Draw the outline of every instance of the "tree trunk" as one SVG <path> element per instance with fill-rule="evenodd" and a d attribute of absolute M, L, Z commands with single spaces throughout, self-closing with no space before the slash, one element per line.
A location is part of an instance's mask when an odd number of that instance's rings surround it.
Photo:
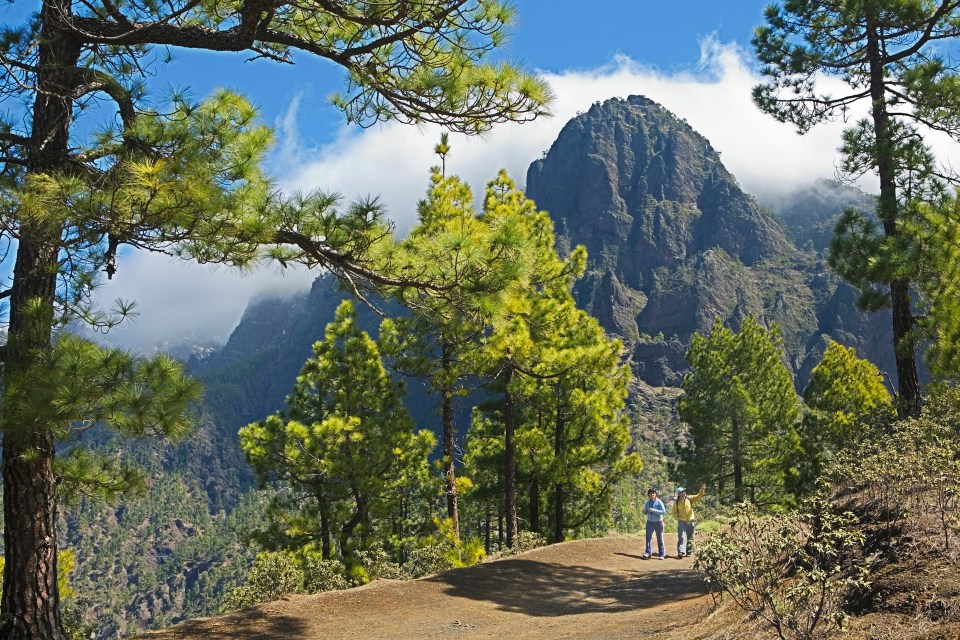
<path fill-rule="evenodd" d="M 443 382 L 441 416 L 442 421 L 445 488 L 448 517 L 452 520 L 454 534 L 458 540 L 460 535 L 459 524 L 458 501 L 456 486 L 455 463 L 455 439 L 453 413 L 453 390 L 448 382 Z M 448 346 L 445 342 L 442 346 L 442 369 L 445 381 L 450 379 L 449 371 L 451 367 L 451 359 Z"/>
<path fill-rule="evenodd" d="M 42 354 L 50 349 L 56 279 L 49 266 L 56 261 L 55 245 L 31 242 L 23 234 L 19 245 L 14 272 L 15 285 L 11 297 L 9 330 L 3 378 L 6 414 L 3 426 L 3 452 L 4 557 L 1 635 L 5 638 L 31 640 L 66 638 L 59 612 L 59 596 L 57 584 L 56 500 L 56 481 L 53 470 L 54 446 L 50 425 L 37 422 L 17 409 L 25 402 L 21 394 L 35 386 L 44 376 Z"/>
<path fill-rule="evenodd" d="M 486 551 L 487 555 L 490 555 L 490 522 L 492 519 L 490 516 L 490 503 L 487 503 L 487 509 L 486 520 L 485 525 L 483 529 L 483 550 Z"/>
<path fill-rule="evenodd" d="M 353 534 L 356 529 L 366 518 L 366 504 L 364 498 L 359 492 L 356 487 L 351 487 L 355 503 L 355 510 L 351 517 L 344 525 L 340 533 L 340 540 L 341 554 L 344 564 L 349 571 L 356 563 L 354 548 L 352 540 Z"/>
<path fill-rule="evenodd" d="M 530 530 L 535 533 L 540 533 L 540 501 L 539 484 L 538 480 L 535 476 L 531 481 L 530 490 L 530 503 L 529 508 Z"/>
<path fill-rule="evenodd" d="M 321 551 L 323 560 L 331 560 L 331 535 L 329 507 L 325 499 L 321 499 L 320 512 Z"/>
<path fill-rule="evenodd" d="M 3 443 L 3 474 L 4 490 L 4 555 L 5 559 L 2 606 L 5 617 L 0 633 L 6 639 L 57 640 L 66 638 L 59 612 L 59 596 L 57 582 L 56 507 L 55 480 L 53 472 L 53 443 L 49 437 L 38 433 L 35 441 L 21 444 L 18 439 L 5 437 Z"/>
<path fill-rule="evenodd" d="M 51 425 L 18 414 L 19 394 L 41 367 L 40 356 L 51 347 L 60 230 L 54 222 L 41 221 L 37 226 L 25 225 L 20 232 L 9 310 L 9 323 L 3 381 L 4 415 L 2 447 L 5 563 L 3 575 L 3 595 L 0 601 L 0 635 L 11 640 L 58 640 L 66 638 L 59 612 L 59 596 L 57 584 L 56 481 L 53 471 L 54 445 Z M 41 8 L 42 35 L 38 53 L 37 91 L 32 114 L 31 144 L 27 161 L 28 175 L 64 173 L 67 166 L 72 108 L 72 73 L 80 54 L 80 45 L 59 28 L 73 12 L 68 0 L 47 0 Z"/>
<path fill-rule="evenodd" d="M 554 488 L 554 542 L 563 542 L 565 537 L 563 524 L 564 520 L 563 508 L 564 492 L 564 488 L 562 483 L 557 483 Z"/>
<path fill-rule="evenodd" d="M 498 509 L 497 523 L 498 525 L 498 536 L 497 540 L 498 546 L 498 550 L 502 550 L 504 545 L 504 521 L 503 512 Z"/>
<path fill-rule="evenodd" d="M 515 432 L 515 420 L 512 394 L 510 390 L 510 384 L 513 373 L 513 369 L 509 364 L 504 375 L 505 379 L 504 394 L 505 398 L 504 417 L 505 438 L 504 463 L 506 538 L 506 546 L 512 549 L 518 525 L 517 516 L 517 498 L 515 448 L 514 438 Z"/>
<path fill-rule="evenodd" d="M 732 423 L 731 444 L 733 463 L 734 497 L 736 503 L 742 502 L 744 497 L 743 488 L 743 470 L 741 446 L 741 435 L 739 421 L 735 418 Z"/>
<path fill-rule="evenodd" d="M 553 500 L 554 501 L 553 526 L 554 542 L 564 542 L 564 515 L 563 511 L 564 491 L 563 483 L 559 481 L 555 484 Z M 559 461 L 562 455 L 564 446 L 563 436 L 564 430 L 564 423 L 561 405 L 558 398 L 557 407 L 557 412 L 555 421 L 554 444 L 554 451 L 555 461 Z"/>
<path fill-rule="evenodd" d="M 489 555 L 491 551 L 491 511 L 489 503 L 486 505 L 485 526 L 485 553 Z"/>
<path fill-rule="evenodd" d="M 867 1 L 865 5 L 867 48 L 870 70 L 871 113 L 873 121 L 876 149 L 877 167 L 880 185 L 879 214 L 886 238 L 897 238 L 900 234 L 894 157 L 895 153 L 891 122 L 886 106 L 886 91 L 877 10 L 873 2 Z M 911 333 L 914 324 L 909 295 L 909 282 L 902 279 L 895 279 L 890 284 L 890 299 L 892 311 L 892 330 L 898 382 L 898 412 L 901 418 L 920 416 L 921 398 L 915 355 L 916 345 Z"/>

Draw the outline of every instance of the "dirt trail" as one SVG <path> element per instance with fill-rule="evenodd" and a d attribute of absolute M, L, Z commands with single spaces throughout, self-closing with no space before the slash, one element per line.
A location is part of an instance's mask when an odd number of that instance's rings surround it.
<path fill-rule="evenodd" d="M 258 639 L 318 639 L 553 638 L 611 640 L 645 637 L 654 631 L 661 638 L 678 637 L 706 613 L 710 602 L 705 585 L 689 559 L 642 560 L 643 540 L 637 536 L 618 536 L 609 538 L 575 541 L 539 549 L 516 557 L 445 572 L 415 581 L 376 581 L 359 589 L 290 597 L 223 616 L 200 619 L 143 636 L 150 640 L 198 639 L 223 640 Z M 675 536 L 666 536 L 667 551 L 675 551 Z"/>

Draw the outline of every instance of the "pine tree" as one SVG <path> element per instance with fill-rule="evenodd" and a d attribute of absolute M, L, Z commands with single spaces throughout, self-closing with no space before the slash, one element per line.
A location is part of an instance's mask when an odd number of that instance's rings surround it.
<path fill-rule="evenodd" d="M 552 222 L 502 174 L 488 188 L 485 215 L 495 227 L 514 225 L 526 239 L 524 247 L 528 268 L 509 283 L 482 355 L 495 379 L 489 390 L 502 396 L 501 402 L 488 405 L 473 429 L 487 433 L 472 440 L 480 450 L 473 455 L 476 462 L 499 460 L 504 502 L 505 544 L 511 547 L 518 528 L 519 484 L 526 486 L 529 529 L 541 532 L 543 503 L 552 506 L 551 538 L 562 540 L 565 533 L 608 511 L 611 488 L 625 475 L 640 470 L 639 457 L 625 454 L 631 438 L 623 410 L 630 373 L 618 363 L 622 344 L 608 339 L 595 321 L 576 308 L 570 289 L 575 278 L 582 274 L 586 260 L 585 249 L 577 247 L 564 259 L 556 254 Z M 501 434 L 495 437 L 489 428 L 500 424 Z"/>
<path fill-rule="evenodd" d="M 416 279 L 433 285 L 432 289 L 400 288 L 394 294 L 410 311 L 410 315 L 385 321 L 381 329 L 381 340 L 391 357 L 392 366 L 403 373 L 424 378 L 433 392 L 439 395 L 447 514 L 453 524 L 454 535 L 459 536 L 458 494 L 456 472 L 456 427 L 454 420 L 456 398 L 469 394 L 468 381 L 479 374 L 477 353 L 482 347 L 484 333 L 507 285 L 523 267 L 522 245 L 516 238 L 489 225 L 487 219 L 478 217 L 473 208 L 471 190 L 457 178 L 445 178 L 441 168 L 433 168 L 428 197 L 419 203 L 419 223 L 400 246 L 405 272 L 416 274 Z M 445 158 L 450 146 L 442 139 L 437 151 Z"/>
<path fill-rule="evenodd" d="M 274 258 L 325 267 L 354 285 L 364 279 L 400 285 L 409 280 L 379 275 L 370 252 L 385 233 L 377 208 L 368 203 L 337 214 L 334 198 L 318 193 L 279 199 L 260 166 L 271 136 L 247 101 L 225 90 L 200 103 L 176 94 L 167 101 L 146 95 L 147 80 L 166 50 L 193 49 L 232 52 L 287 63 L 302 55 L 324 58 L 342 66 L 348 79 L 346 92 L 335 100 L 350 121 L 436 122 L 456 131 L 477 132 L 503 120 L 526 120 L 544 112 L 549 93 L 543 84 L 512 66 L 485 62 L 514 19 L 511 9 L 497 0 L 425 0 L 376 3 L 349 2 L 306 6 L 280 2 L 216 4 L 49 0 L 18 27 L 5 29 L 0 48 L 0 91 L 5 107 L 0 130 L 3 240 L 16 240 L 12 285 L 0 293 L 9 303 L 8 341 L 3 350 L 3 467 L 6 559 L 0 610 L 7 638 L 64 638 L 58 611 L 55 448 L 58 426 L 42 413 L 30 416 L 32 382 L 45 379 L 46 362 L 55 357 L 54 329 L 76 318 L 109 327 L 131 310 L 123 304 L 116 315 L 100 313 L 88 305 L 91 288 L 117 271 L 121 246 L 169 252 L 197 261 L 249 266 L 266 247 Z M 109 124 L 99 129 L 83 119 L 92 114 Z M 177 408 L 155 409 L 170 418 Z"/>
<path fill-rule="evenodd" d="M 892 420 L 894 416 L 892 399 L 876 366 L 856 356 L 855 350 L 831 341 L 820 362 L 812 371 L 810 380 L 802 395 L 806 405 L 800 433 L 803 452 L 799 466 L 800 478 L 798 484 L 806 493 L 812 491 L 824 465 L 843 449 L 858 447 L 865 437 L 864 429 L 871 425 Z"/>
<path fill-rule="evenodd" d="M 563 541 L 567 531 L 574 530 L 609 513 L 612 490 L 626 475 L 639 473 L 642 467 L 639 455 L 626 453 L 631 441 L 629 426 L 624 408 L 630 376 L 629 368 L 621 362 L 622 342 L 608 338 L 597 321 L 576 307 L 570 291 L 562 291 L 549 298 L 539 299 L 531 316 L 531 326 L 537 327 L 538 359 L 533 372 L 543 372 L 543 377 L 524 376 L 519 396 L 521 406 L 517 446 L 526 452 L 521 472 L 529 477 L 530 530 L 540 533 L 541 501 L 549 505 L 551 524 L 548 535 L 553 542 Z"/>
<path fill-rule="evenodd" d="M 926 303 L 926 313 L 919 320 L 929 345 L 924 358 L 931 371 L 942 378 L 956 378 L 960 373 L 960 198 L 954 195 L 936 203 L 915 203 L 914 212 L 910 222 L 910 235 L 917 240 L 912 247 L 911 263 L 916 267 L 916 285 Z"/>
<path fill-rule="evenodd" d="M 754 502 L 778 501 L 784 499 L 784 489 L 791 486 L 799 443 L 796 427 L 800 414 L 800 406 L 790 375 L 782 361 L 782 343 L 776 325 L 768 331 L 752 315 L 744 321 L 738 334 L 725 327 L 718 317 L 708 336 L 694 334 L 687 355 L 691 370 L 682 383 L 683 393 L 678 406 L 680 417 L 689 426 L 691 443 L 681 450 L 680 473 L 681 477 L 708 479 L 717 486 L 719 497 L 740 502 L 747 498 Z"/>
<path fill-rule="evenodd" d="M 505 533 L 506 545 L 511 548 L 518 530 L 517 507 L 517 435 L 519 415 L 518 395 L 523 383 L 522 377 L 545 379 L 559 375 L 559 371 L 536 371 L 535 366 L 539 361 L 537 333 L 544 330 L 535 326 L 536 305 L 555 294 L 568 293 L 574 279 L 583 273 L 586 257 L 585 249 L 577 246 L 565 260 L 559 257 L 554 248 L 553 225 L 547 213 L 537 210 L 534 202 L 528 199 L 503 171 L 488 185 L 484 207 L 484 216 L 492 227 L 509 236 L 517 235 L 523 239 L 524 267 L 509 283 L 480 358 L 485 362 L 486 375 L 494 379 L 494 387 L 502 396 L 502 404 L 495 412 L 503 430 L 503 477 Z"/>
<path fill-rule="evenodd" d="M 960 140 L 960 94 L 956 64 L 943 45 L 960 34 L 960 3 L 955 0 L 869 0 L 853 3 L 842 0 L 790 0 L 767 8 L 765 25 L 756 30 L 753 43 L 768 80 L 754 88 L 755 103 L 779 120 L 795 124 L 802 133 L 822 121 L 847 114 L 852 105 L 864 100 L 869 106 L 869 116 L 844 133 L 844 170 L 855 177 L 872 171 L 879 176 L 880 188 L 877 217 L 883 229 L 879 233 L 869 220 L 848 211 L 838 228 L 838 240 L 831 249 L 831 265 L 863 292 L 861 303 L 868 308 L 891 307 L 901 415 L 919 416 L 921 397 L 915 357 L 916 346 L 915 313 L 911 307 L 910 288 L 914 273 L 904 246 L 911 242 L 904 229 L 910 200 L 940 197 L 942 181 L 929 150 L 923 145 L 922 130 L 943 132 Z M 850 89 L 834 96 L 818 88 L 819 75 L 839 77 Z"/>
<path fill-rule="evenodd" d="M 878 369 L 870 362 L 857 357 L 855 350 L 831 341 L 820 362 L 812 371 L 810 379 L 802 395 L 807 407 L 819 413 L 822 420 L 827 442 L 835 449 L 843 443 L 856 442 L 857 434 L 851 431 L 857 420 L 878 411 L 886 411 L 892 407 L 891 399 Z"/>
<path fill-rule="evenodd" d="M 433 487 L 426 458 L 436 441 L 428 431 L 415 432 L 412 421 L 402 402 L 402 387 L 385 371 L 375 342 L 357 326 L 352 303 L 344 302 L 337 310 L 335 320 L 326 327 L 325 339 L 314 344 L 314 356 L 306 362 L 287 401 L 287 411 L 240 429 L 241 446 L 263 482 L 274 480 L 278 491 L 268 512 L 271 526 L 259 537 L 274 548 L 300 548 L 319 544 L 324 559 L 331 558 L 335 538 L 341 558 L 354 579 L 363 578 L 356 554 L 375 541 L 403 540 L 413 518 L 413 504 L 430 497 L 415 495 Z"/>

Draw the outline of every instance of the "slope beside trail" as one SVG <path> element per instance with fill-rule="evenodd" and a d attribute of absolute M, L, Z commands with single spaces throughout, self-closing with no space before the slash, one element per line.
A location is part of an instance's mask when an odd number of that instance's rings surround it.
<path fill-rule="evenodd" d="M 142 636 L 147 640 L 327 639 L 553 638 L 611 640 L 656 636 L 675 638 L 688 635 L 711 606 L 707 588 L 691 559 L 644 560 L 642 536 L 623 535 L 612 537 L 574 541 L 537 549 L 516 557 L 483 563 L 469 568 L 447 571 L 414 581 L 379 580 L 359 588 L 342 591 L 293 596 L 221 616 L 199 619 Z M 675 553 L 676 535 L 666 535 L 667 553 Z"/>

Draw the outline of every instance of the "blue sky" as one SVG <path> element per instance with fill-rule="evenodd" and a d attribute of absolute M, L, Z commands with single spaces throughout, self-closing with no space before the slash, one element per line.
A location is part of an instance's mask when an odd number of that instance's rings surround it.
<path fill-rule="evenodd" d="M 479 139 L 451 136 L 453 151 L 447 166 L 479 190 L 503 166 L 522 186 L 527 166 L 548 148 L 565 122 L 597 101 L 634 94 L 647 95 L 686 120 L 710 140 L 746 191 L 768 199 L 835 174 L 836 154 L 842 123 L 821 127 L 801 138 L 791 129 L 758 112 L 749 99 L 750 87 L 760 79 L 748 45 L 753 29 L 761 23 L 766 2 L 702 0 L 606 0 L 592 3 L 540 0 L 518 0 L 519 22 L 502 54 L 543 75 L 555 92 L 554 117 L 523 125 L 503 125 Z M 389 125 L 363 129 L 347 126 L 327 100 L 344 82 L 337 68 L 325 61 L 298 59 L 296 66 L 261 60 L 246 63 L 241 55 L 182 52 L 171 65 L 157 69 L 154 86 L 190 86 L 195 96 L 204 96 L 220 85 L 240 90 L 260 106 L 263 119 L 276 128 L 278 142 L 269 162 L 281 188 L 288 191 L 321 188 L 342 193 L 347 198 L 380 195 L 400 231 L 412 225 L 416 203 L 426 189 L 428 168 L 437 161 L 431 152 L 441 132 L 438 128 Z M 184 341 L 225 342 L 251 297 L 304 292 L 316 274 L 286 270 L 267 264 L 250 275 L 184 264 L 157 255 L 124 253 L 116 276 L 96 293 L 105 305 L 117 298 L 136 301 L 141 316 L 108 336 L 111 341 L 144 350 Z"/>
<path fill-rule="evenodd" d="M 747 49 L 753 29 L 760 24 L 766 3 L 752 0 L 684 0 L 669 2 L 654 0 L 599 0 L 594 11 L 583 11 L 583 3 L 566 0 L 517 0 L 518 22 L 500 55 L 523 63 L 529 68 L 552 73 L 593 70 L 609 64 L 619 55 L 668 74 L 689 71 L 699 63 L 702 41 L 709 36 L 723 43 L 736 43 Z M 252 98 L 268 121 L 283 117 L 295 99 L 302 105 L 297 123 L 302 142 L 313 146 L 327 143 L 342 123 L 341 115 L 329 105 L 328 96 L 343 85 L 339 68 L 326 61 L 301 56 L 294 65 L 283 65 L 267 60 L 248 61 L 249 54 L 175 51 L 175 64 L 156 69 L 155 86 L 188 86 L 200 97 L 223 85 L 238 90 Z"/>

